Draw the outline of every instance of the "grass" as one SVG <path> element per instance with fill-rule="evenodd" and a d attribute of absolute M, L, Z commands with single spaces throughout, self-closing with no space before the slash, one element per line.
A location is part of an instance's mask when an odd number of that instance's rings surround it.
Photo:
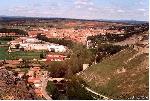
<path fill-rule="evenodd" d="M 3 44 L 1 45 L 5 44 L 6 45 L 8 41 L 6 41 L 0 40 L 0 44 Z"/>
<path fill-rule="evenodd" d="M 147 96 L 148 94 L 148 71 L 146 68 L 146 66 L 148 66 L 148 59 L 147 54 L 142 54 L 134 58 L 126 64 L 124 62 L 131 58 L 134 54 L 138 53 L 136 51 L 130 48 L 128 48 L 106 59 L 100 63 L 92 66 L 90 67 L 80 75 L 86 82 L 89 86 L 91 88 L 99 93 L 109 97 L 113 99 L 127 99 L 128 97 L 135 96 Z M 126 72 L 124 73 L 117 73 L 117 69 L 122 69 L 123 66 L 126 70 Z M 147 63 L 144 63 L 145 60 Z M 147 65 L 143 65 L 144 64 L 145 64 Z"/>
<path fill-rule="evenodd" d="M 40 59 L 40 53 L 41 55 L 42 51 L 26 51 L 28 52 L 22 51 L 8 53 L 8 51 L 7 53 L 8 47 L 0 47 L 0 60 L 6 60 L 4 59 L 8 60 L 17 59 L 23 58 L 21 59 L 32 59 L 37 58 L 35 59 Z"/>
<path fill-rule="evenodd" d="M 98 74 L 101 75 L 99 74 L 103 75 L 101 76 L 110 75 L 110 73 L 111 71 L 121 67 L 125 65 L 124 64 L 123 62 L 127 60 L 131 57 L 134 56 L 132 55 L 138 53 L 134 50 L 127 49 L 123 51 L 118 54 L 116 54 L 113 56 L 102 61 L 102 62 L 91 67 L 86 71 L 84 72 L 88 74 L 89 73 L 92 71 L 93 71 Z"/>
<path fill-rule="evenodd" d="M 10 55 L 16 57 L 18 60 L 18 58 L 29 59 L 35 59 L 33 58 L 39 59 L 40 58 L 40 54 L 43 52 L 37 51 L 31 51 L 23 52 L 25 51 L 21 52 L 23 51 L 17 51 L 19 52 L 14 52 L 10 53 Z"/>
<path fill-rule="evenodd" d="M 0 60 L 8 59 L 12 59 L 9 57 L 8 51 L 7 53 L 8 47 L 0 47 Z"/>

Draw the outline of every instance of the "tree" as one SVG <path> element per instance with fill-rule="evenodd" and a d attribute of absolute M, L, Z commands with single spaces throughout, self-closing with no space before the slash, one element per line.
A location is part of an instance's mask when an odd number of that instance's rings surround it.
<path fill-rule="evenodd" d="M 91 50 L 86 49 L 86 47 L 82 45 L 78 44 L 79 45 L 74 45 L 73 49 L 71 50 L 73 51 L 70 57 L 70 60 L 68 60 L 69 62 L 68 66 L 69 64 L 69 68 L 71 68 L 73 74 L 74 74 L 82 70 L 83 68 L 83 64 L 86 63 L 88 64 L 88 62 L 89 64 L 92 58 L 92 55 L 90 51 Z"/>
<path fill-rule="evenodd" d="M 19 49 L 20 45 L 21 44 L 17 44 L 15 45 L 16 49 Z"/>
<path fill-rule="evenodd" d="M 42 54 L 41 52 L 40 57 L 40 58 L 44 58 L 45 57 L 43 52 Z"/>
<path fill-rule="evenodd" d="M 53 61 L 55 62 L 51 62 L 48 64 L 48 68 L 47 68 L 50 73 L 50 76 L 53 77 L 64 77 L 65 76 L 68 69 L 68 66 L 64 63 L 66 62 L 60 61 Z"/>
<path fill-rule="evenodd" d="M 80 80 L 82 79 L 80 79 L 75 76 L 74 76 L 70 78 L 71 81 L 67 83 L 67 92 L 66 90 L 68 98 L 72 100 L 78 100 L 76 99 L 85 100 L 92 100 L 93 99 L 91 95 L 87 92 L 85 88 L 81 86 L 83 85 L 80 85 L 86 82 L 82 81 Z"/>
<path fill-rule="evenodd" d="M 47 91 L 49 95 L 52 95 L 52 99 L 54 99 L 54 100 L 58 98 L 59 94 L 57 87 L 55 86 L 53 82 L 49 81 L 48 82 L 46 88 Z"/>

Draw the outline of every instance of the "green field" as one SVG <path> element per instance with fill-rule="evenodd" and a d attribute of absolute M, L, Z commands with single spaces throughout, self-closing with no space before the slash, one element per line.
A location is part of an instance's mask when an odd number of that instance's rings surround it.
<path fill-rule="evenodd" d="M 28 52 L 24 51 L 20 51 L 8 53 L 8 51 L 7 53 L 8 47 L 0 47 L 0 60 L 2 60 L 6 59 L 7 60 L 18 59 L 22 58 L 23 59 L 32 59 L 37 58 L 35 59 L 40 59 L 40 53 L 41 55 L 42 51 L 26 51 Z"/>
<path fill-rule="evenodd" d="M 141 96 L 148 96 L 148 88 L 149 90 L 148 83 L 148 69 L 146 69 L 148 66 L 148 54 L 142 54 L 134 58 L 126 64 L 125 65 L 125 61 L 126 61 L 133 57 L 133 55 L 137 53 L 136 51 L 130 48 L 128 48 L 118 53 L 111 57 L 106 59 L 100 63 L 92 66 L 90 67 L 80 75 L 86 82 L 89 86 L 91 88 L 95 91 L 108 97 L 114 99 L 129 99 L 133 96 L 135 96 L 135 98 Z M 123 67 L 125 70 L 125 72 L 122 72 L 120 73 L 116 70 L 122 70 Z"/>
<path fill-rule="evenodd" d="M 6 60 L 4 59 L 8 60 L 21 59 L 19 58 L 26 59 L 32 59 L 37 58 L 35 59 L 40 59 L 40 54 L 43 53 L 45 54 L 45 52 L 39 51 L 20 51 L 8 53 L 7 50 L 8 50 L 8 46 L 0 46 L 0 60 Z M 6 41 L 0 40 L 1 45 L 7 45 L 7 42 L 9 41 Z"/>
<path fill-rule="evenodd" d="M 9 56 L 7 52 L 8 47 L 0 47 L 0 60 L 9 59 Z"/>
<path fill-rule="evenodd" d="M 6 45 L 8 41 L 4 41 L 0 40 L 0 44 L 3 44 L 1 45 L 5 44 Z"/>

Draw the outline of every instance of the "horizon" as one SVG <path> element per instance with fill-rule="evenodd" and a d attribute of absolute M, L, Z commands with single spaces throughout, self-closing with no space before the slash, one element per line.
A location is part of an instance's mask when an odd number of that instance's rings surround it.
<path fill-rule="evenodd" d="M 52 0 L 8 0 L 10 1 L 6 0 L 5 1 L 1 1 L 0 6 L 1 15 L 8 16 L 28 17 L 43 18 L 63 18 L 78 19 L 97 20 L 101 19 L 108 20 L 122 20 L 149 21 L 149 13 L 148 15 L 149 7 L 149 0 L 128 0 L 124 1 L 118 0 L 106 0 L 108 1 L 102 0 L 58 0 L 60 1 Z"/>
<path fill-rule="evenodd" d="M 123 21 L 121 22 L 128 21 L 135 21 L 139 22 L 137 21 L 142 22 L 150 22 L 146 20 L 141 20 L 127 19 L 88 19 L 80 18 L 82 19 L 78 18 L 69 18 L 65 17 L 67 18 L 61 17 L 39 17 L 25 16 L 10 16 L 4 15 L 0 15 L 0 17 L 8 18 L 6 17 L 11 18 L 18 18 L 16 19 L 23 18 L 31 18 L 35 19 L 33 18 L 37 19 L 35 18 L 44 19 L 64 19 L 77 20 L 83 20 L 96 21 L 119 21 L 117 22 L 121 21 L 119 22 Z"/>

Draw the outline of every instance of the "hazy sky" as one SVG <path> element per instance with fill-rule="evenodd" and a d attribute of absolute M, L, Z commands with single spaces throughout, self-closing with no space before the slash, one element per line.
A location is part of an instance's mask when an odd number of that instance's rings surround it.
<path fill-rule="evenodd" d="M 22 16 L 41 17 L 58 17 L 73 18 L 92 19 L 104 19 L 117 20 L 121 19 L 126 20 L 148 20 L 149 12 L 149 0 L 0 0 L 0 15 L 17 16 Z"/>

